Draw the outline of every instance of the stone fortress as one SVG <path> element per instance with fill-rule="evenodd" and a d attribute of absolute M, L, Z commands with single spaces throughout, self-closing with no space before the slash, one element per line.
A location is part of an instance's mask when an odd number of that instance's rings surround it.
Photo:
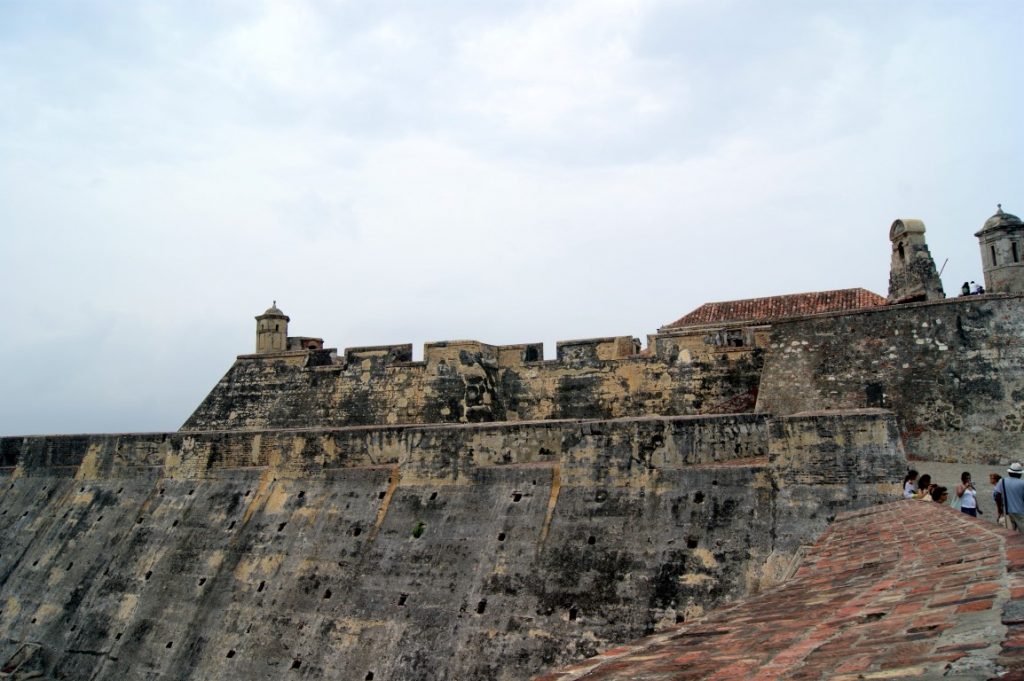
<path fill-rule="evenodd" d="M 289 318 L 275 304 L 257 318 L 256 353 L 241 355 L 177 433 L 0 437 L 0 523 L 5 539 L 0 556 L 0 678 L 93 679 L 328 679 L 389 681 L 527 679 L 626 642 L 682 626 L 741 598 L 770 593 L 798 573 L 813 543 L 839 514 L 892 500 L 909 458 L 989 463 L 1016 457 L 1024 440 L 1024 224 L 1000 208 L 978 231 L 986 293 L 946 298 L 919 220 L 897 219 L 890 228 L 891 266 L 888 296 L 852 289 L 705 304 L 647 338 L 614 337 L 558 342 L 555 360 L 545 360 L 541 343 L 500 346 L 465 340 L 426 344 L 422 361 L 412 361 L 411 345 L 329 349 L 320 338 L 288 336 Z"/>

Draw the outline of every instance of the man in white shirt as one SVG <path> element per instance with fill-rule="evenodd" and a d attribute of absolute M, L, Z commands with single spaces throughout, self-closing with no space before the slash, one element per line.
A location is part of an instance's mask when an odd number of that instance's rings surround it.
<path fill-rule="evenodd" d="M 998 482 L 994 491 L 1000 494 L 1005 512 L 1010 518 L 1014 525 L 1014 529 L 1020 531 L 1024 530 L 1024 482 L 1021 478 L 1024 473 L 1024 466 L 1019 462 L 1015 462 L 1007 470 L 1008 476 L 1003 478 Z"/>

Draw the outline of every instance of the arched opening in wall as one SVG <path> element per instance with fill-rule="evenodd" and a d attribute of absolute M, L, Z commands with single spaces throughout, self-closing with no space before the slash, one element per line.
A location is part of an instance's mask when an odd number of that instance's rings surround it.
<path fill-rule="evenodd" d="M 902 242 L 901 241 L 898 245 L 898 255 L 900 260 L 903 261 L 905 260 L 905 251 L 904 246 Z"/>
<path fill-rule="evenodd" d="M 296 659 L 292 661 L 291 665 L 291 669 L 299 669 L 301 666 L 301 661 Z"/>
<path fill-rule="evenodd" d="M 372 671 L 368 671 L 365 677 L 365 681 L 373 681 L 374 677 L 374 673 Z"/>
<path fill-rule="evenodd" d="M 1014 263 L 1019 263 L 1019 257 L 1018 246 L 1017 242 L 1011 242 L 1012 257 Z"/>
<path fill-rule="evenodd" d="M 992 266 L 996 266 L 997 264 L 996 251 L 994 245 L 990 245 L 991 258 Z"/>
<path fill-rule="evenodd" d="M 569 621 L 575 621 L 578 616 L 578 609 L 574 606 L 569 609 L 568 618 L 569 616 Z"/>
<path fill-rule="evenodd" d="M 487 604 L 487 599 L 482 599 L 478 604 L 476 610 L 476 614 L 484 614 Z"/>

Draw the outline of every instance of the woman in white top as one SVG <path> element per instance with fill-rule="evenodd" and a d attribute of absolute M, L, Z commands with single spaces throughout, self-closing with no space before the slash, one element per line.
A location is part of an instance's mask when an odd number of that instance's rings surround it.
<path fill-rule="evenodd" d="M 916 490 L 916 483 L 918 476 L 917 470 L 909 469 L 905 477 L 903 483 L 903 499 L 911 499 L 914 497 Z"/>
<path fill-rule="evenodd" d="M 961 477 L 961 483 L 957 486 L 956 493 L 960 500 L 960 509 L 962 512 L 975 517 L 981 512 L 977 505 L 977 498 L 975 489 L 969 472 L 965 471 Z"/>

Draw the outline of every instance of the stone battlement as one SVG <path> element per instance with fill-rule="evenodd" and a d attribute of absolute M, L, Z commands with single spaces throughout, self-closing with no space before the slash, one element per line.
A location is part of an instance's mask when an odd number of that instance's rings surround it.
<path fill-rule="evenodd" d="M 885 408 L 895 410 L 908 453 L 917 458 L 984 462 L 1001 460 L 1024 445 L 1024 298 L 1019 294 L 993 294 L 782 318 L 765 325 L 666 330 L 651 337 L 647 350 L 641 353 L 636 338 L 622 336 L 559 342 L 556 360 L 543 360 L 543 344 L 493 345 L 467 340 L 427 343 L 423 361 L 412 362 L 412 344 L 348 348 L 339 356 L 333 349 L 242 355 L 181 428 L 185 431 L 447 423 L 507 422 L 746 413 L 789 414 L 819 409 Z"/>

